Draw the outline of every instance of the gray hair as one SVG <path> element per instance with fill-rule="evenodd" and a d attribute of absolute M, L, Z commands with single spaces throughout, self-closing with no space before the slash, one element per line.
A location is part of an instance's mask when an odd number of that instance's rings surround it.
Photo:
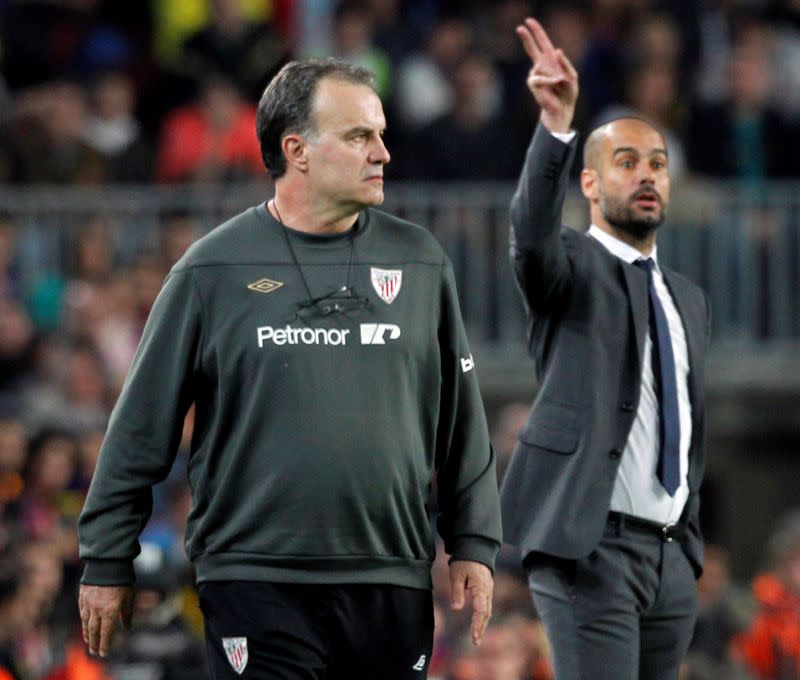
<path fill-rule="evenodd" d="M 263 161 L 273 180 L 280 177 L 286 172 L 286 160 L 282 152 L 281 143 L 285 135 L 291 133 L 310 135 L 316 131 L 311 108 L 318 83 L 325 77 L 368 86 L 377 94 L 377 83 L 374 74 L 367 69 L 336 58 L 329 57 L 289 62 L 280 70 L 267 86 L 258 104 L 256 119 L 256 129 Z"/>

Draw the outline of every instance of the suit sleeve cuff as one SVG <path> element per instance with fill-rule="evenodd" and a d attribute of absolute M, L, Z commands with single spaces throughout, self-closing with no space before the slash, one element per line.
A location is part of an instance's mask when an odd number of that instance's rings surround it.
<path fill-rule="evenodd" d="M 489 568 L 494 575 L 496 556 L 499 550 L 499 544 L 492 540 L 483 538 L 469 537 L 455 540 L 452 550 L 450 552 L 450 562 L 455 561 L 471 561 L 483 564 Z"/>
<path fill-rule="evenodd" d="M 116 585 L 132 585 L 136 580 L 132 561 L 112 559 L 96 560 L 85 560 L 85 567 L 81 582 L 82 584 L 87 585 L 109 586 Z"/>

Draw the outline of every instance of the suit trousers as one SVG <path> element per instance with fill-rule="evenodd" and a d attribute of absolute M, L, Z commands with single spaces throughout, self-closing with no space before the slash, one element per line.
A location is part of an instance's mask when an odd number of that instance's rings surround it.
<path fill-rule="evenodd" d="M 697 598 L 694 571 L 679 542 L 665 542 L 655 534 L 644 534 L 609 522 L 600 543 L 590 555 L 576 560 L 564 559 L 540 553 L 530 553 L 525 561 L 534 604 L 543 623 L 551 646 L 555 680 L 677 680 L 681 662 L 688 648 L 697 614 Z"/>

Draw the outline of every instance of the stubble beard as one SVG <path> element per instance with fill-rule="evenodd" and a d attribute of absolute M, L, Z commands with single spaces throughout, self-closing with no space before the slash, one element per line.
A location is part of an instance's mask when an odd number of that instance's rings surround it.
<path fill-rule="evenodd" d="M 624 200 L 606 195 L 601 195 L 600 208 L 604 219 L 616 229 L 640 241 L 645 240 L 651 236 L 664 221 L 666 212 L 664 204 L 660 202 L 658 211 L 649 212 L 637 211 L 632 198 Z"/>

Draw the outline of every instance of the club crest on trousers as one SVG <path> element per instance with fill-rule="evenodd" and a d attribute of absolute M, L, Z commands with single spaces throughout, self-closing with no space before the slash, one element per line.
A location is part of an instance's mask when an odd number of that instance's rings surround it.
<path fill-rule="evenodd" d="M 391 304 L 396 298 L 400 291 L 402 284 L 403 272 L 399 269 L 383 269 L 375 267 L 370 267 L 370 278 L 374 289 L 381 299 L 388 304 Z"/>
<path fill-rule="evenodd" d="M 246 637 L 223 637 L 222 640 L 223 647 L 230 665 L 237 674 L 241 675 L 245 669 L 248 662 L 248 650 Z"/>

